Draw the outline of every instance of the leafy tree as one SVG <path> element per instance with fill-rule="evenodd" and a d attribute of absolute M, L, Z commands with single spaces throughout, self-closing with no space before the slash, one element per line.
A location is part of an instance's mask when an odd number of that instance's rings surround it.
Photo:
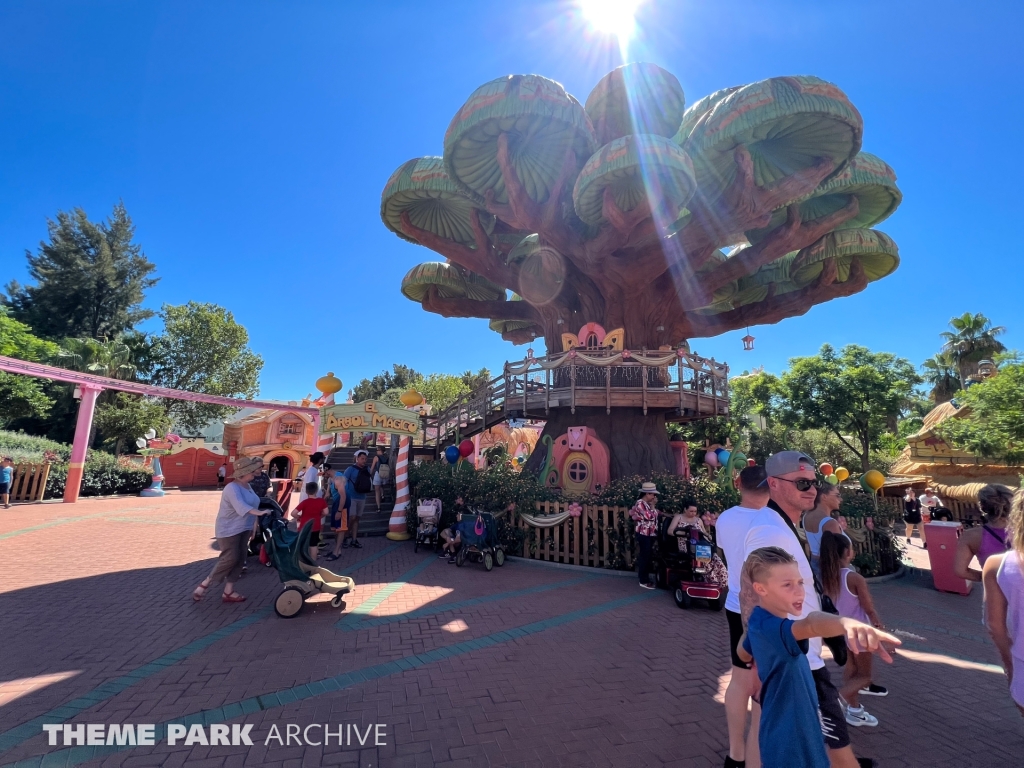
<path fill-rule="evenodd" d="M 106 222 L 92 223 L 82 209 L 58 213 L 56 219 L 48 221 L 49 242 L 42 242 L 36 255 L 26 252 L 30 276 L 36 281 L 35 285 L 21 286 L 15 280 L 8 284 L 6 302 L 15 318 L 30 325 L 39 336 L 55 339 L 74 337 L 114 337 L 153 315 L 152 311 L 140 308 L 146 292 L 158 279 L 149 277 L 156 267 L 142 253 L 141 246 L 134 242 L 135 228 L 123 204 L 119 202 Z"/>
<path fill-rule="evenodd" d="M 151 428 L 163 435 L 172 425 L 166 410 L 160 403 L 152 399 L 126 393 L 118 392 L 110 402 L 97 406 L 94 422 L 104 441 L 104 446 L 116 454 L 120 454 L 125 446 L 132 446 L 138 438 Z"/>
<path fill-rule="evenodd" d="M 0 372 L 0 425 L 6 425 L 15 419 L 29 417 L 43 417 L 47 415 L 53 403 L 40 380 L 25 376 Z M 57 345 L 36 337 L 28 326 L 10 317 L 5 307 L 0 306 L 0 355 L 28 361 L 41 362 L 48 360 L 57 350 Z"/>
<path fill-rule="evenodd" d="M 791 359 L 789 370 L 780 377 L 777 406 L 783 425 L 800 429 L 824 429 L 835 435 L 860 461 L 862 472 L 870 468 L 872 447 L 883 433 L 909 407 L 914 388 L 921 381 L 910 362 L 889 353 L 875 353 L 860 345 L 848 345 L 838 352 L 827 343 L 816 356 Z"/>
<path fill-rule="evenodd" d="M 930 398 L 935 404 L 939 404 L 950 401 L 961 388 L 959 370 L 955 354 L 948 352 L 940 352 L 922 363 L 924 383 L 931 385 Z"/>
<path fill-rule="evenodd" d="M 154 384 L 193 392 L 231 397 L 254 397 L 259 391 L 259 375 L 263 365 L 263 358 L 249 350 L 247 330 L 235 321 L 232 313 L 216 304 L 190 302 L 184 305 L 164 305 L 159 313 L 164 322 L 164 331 L 155 338 L 156 362 L 151 379 Z M 233 411 L 229 407 L 167 399 L 163 405 L 177 427 L 187 433 L 197 432 L 212 421 L 223 418 Z"/>
<path fill-rule="evenodd" d="M 351 396 L 354 402 L 361 402 L 365 400 L 380 400 L 384 394 L 390 390 L 407 390 L 413 381 L 422 378 L 421 374 L 409 367 L 398 364 L 393 364 L 393 372 L 384 371 L 370 379 L 363 378 L 351 391 Z"/>
<path fill-rule="evenodd" d="M 475 374 L 469 370 L 462 374 L 462 380 L 470 391 L 475 390 L 489 383 L 492 378 L 491 372 L 486 367 L 481 369 Z"/>
<path fill-rule="evenodd" d="M 991 458 L 996 458 L 1011 464 L 1024 463 L 1024 364 L 1011 364 L 1002 366 L 997 375 L 973 385 L 958 397 L 958 402 L 963 403 L 957 418 L 947 419 L 939 428 L 940 434 L 960 448 Z"/>
<path fill-rule="evenodd" d="M 99 340 L 91 338 L 70 338 L 62 341 L 58 350 L 52 357 L 52 362 L 60 367 L 110 378 L 126 380 L 134 378 L 136 369 L 132 361 L 132 349 L 121 340 Z"/>
<path fill-rule="evenodd" d="M 992 357 L 997 353 L 1005 351 L 1005 347 L 996 337 L 1006 332 L 1003 326 L 993 326 L 985 315 L 967 312 L 959 317 L 953 317 L 949 322 L 952 330 L 941 333 L 944 342 L 943 351 L 952 355 L 956 360 L 961 386 L 966 386 L 967 377 L 976 371 L 977 363 L 983 359 Z"/>

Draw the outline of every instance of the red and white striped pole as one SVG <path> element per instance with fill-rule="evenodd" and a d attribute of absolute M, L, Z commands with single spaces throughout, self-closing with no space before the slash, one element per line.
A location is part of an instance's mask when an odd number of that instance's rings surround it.
<path fill-rule="evenodd" d="M 389 531 L 386 535 L 388 539 L 396 541 L 404 541 L 410 538 L 407 528 L 407 510 L 410 498 L 408 475 L 408 467 L 410 455 L 411 437 L 407 436 L 402 436 L 399 443 L 399 447 L 395 470 L 396 474 L 396 502 L 389 523 Z"/>

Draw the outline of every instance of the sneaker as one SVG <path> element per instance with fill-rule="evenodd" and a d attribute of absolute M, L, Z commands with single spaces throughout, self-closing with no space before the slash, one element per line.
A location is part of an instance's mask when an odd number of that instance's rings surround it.
<path fill-rule="evenodd" d="M 456 562 L 456 558 L 454 557 L 449 557 L 448 561 L 446 561 L 450 564 L 455 564 Z"/>
<path fill-rule="evenodd" d="M 653 585 L 648 582 L 639 582 L 640 587 L 646 589 L 651 590 L 655 589 L 654 585 Z"/>
<path fill-rule="evenodd" d="M 442 551 L 438 556 L 439 559 L 444 559 L 449 557 L 448 553 L 444 551 Z"/>
<path fill-rule="evenodd" d="M 912 543 L 911 539 L 909 536 L 906 540 L 906 541 L 908 545 Z"/>
<path fill-rule="evenodd" d="M 342 548 L 348 548 L 351 544 L 351 540 L 349 539 L 345 539 L 342 544 Z"/>
<path fill-rule="evenodd" d="M 361 548 L 364 546 L 357 540 L 353 540 L 352 543 L 352 547 L 357 548 Z"/>
<path fill-rule="evenodd" d="M 857 708 L 847 707 L 845 715 L 847 724 L 857 727 L 866 726 L 878 726 L 878 719 L 871 715 L 862 707 Z"/>
<path fill-rule="evenodd" d="M 924 543 L 922 546 L 923 549 L 926 550 L 928 549 L 928 547 L 927 543 Z"/>
<path fill-rule="evenodd" d="M 886 687 L 871 683 L 870 685 L 860 689 L 859 694 L 862 695 L 867 695 L 883 697 L 888 695 L 888 691 Z"/>
<path fill-rule="evenodd" d="M 727 756 L 724 764 L 724 768 L 745 768 L 745 761 L 738 761 L 734 759 L 729 756 Z"/>

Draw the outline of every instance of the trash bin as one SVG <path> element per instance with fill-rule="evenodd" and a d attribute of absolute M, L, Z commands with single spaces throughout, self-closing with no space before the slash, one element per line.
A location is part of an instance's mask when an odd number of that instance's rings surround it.
<path fill-rule="evenodd" d="M 958 540 L 963 528 L 960 522 L 937 521 L 924 524 L 928 547 L 928 552 L 935 588 L 940 591 L 966 595 L 970 594 L 973 582 L 954 576 L 954 563 Z"/>

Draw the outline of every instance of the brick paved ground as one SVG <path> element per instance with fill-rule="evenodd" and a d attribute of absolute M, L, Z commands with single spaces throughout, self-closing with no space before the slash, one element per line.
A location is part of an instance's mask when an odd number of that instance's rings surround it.
<path fill-rule="evenodd" d="M 359 584 L 344 614 L 314 601 L 294 620 L 280 620 L 269 608 L 280 587 L 275 572 L 256 565 L 238 586 L 249 602 L 223 606 L 214 593 L 197 605 L 189 597 L 216 557 L 211 538 L 217 494 L 197 491 L 153 499 L 86 500 L 76 505 L 25 505 L 0 514 L 0 765 L 341 766 L 720 766 L 727 745 L 721 696 L 728 678 L 725 617 L 705 610 L 679 611 L 666 593 L 641 591 L 632 578 L 544 567 L 516 560 L 487 574 L 479 564 L 458 569 L 404 544 L 369 538 L 361 551 L 345 550 L 338 566 Z M 881 726 L 855 731 L 855 749 L 886 767 L 1019 765 L 1024 749 L 1024 726 L 1010 700 L 981 620 L 980 593 L 965 598 L 932 591 L 925 571 L 872 588 L 886 623 L 908 634 L 905 653 L 876 677 L 893 691 L 888 698 L 866 700 Z M 47 746 L 41 723 L 188 723 L 205 721 L 253 724 L 254 747 L 167 745 L 114 749 Z M 386 746 L 343 746 L 264 746 L 273 724 L 285 733 L 287 724 L 386 724 Z"/>

